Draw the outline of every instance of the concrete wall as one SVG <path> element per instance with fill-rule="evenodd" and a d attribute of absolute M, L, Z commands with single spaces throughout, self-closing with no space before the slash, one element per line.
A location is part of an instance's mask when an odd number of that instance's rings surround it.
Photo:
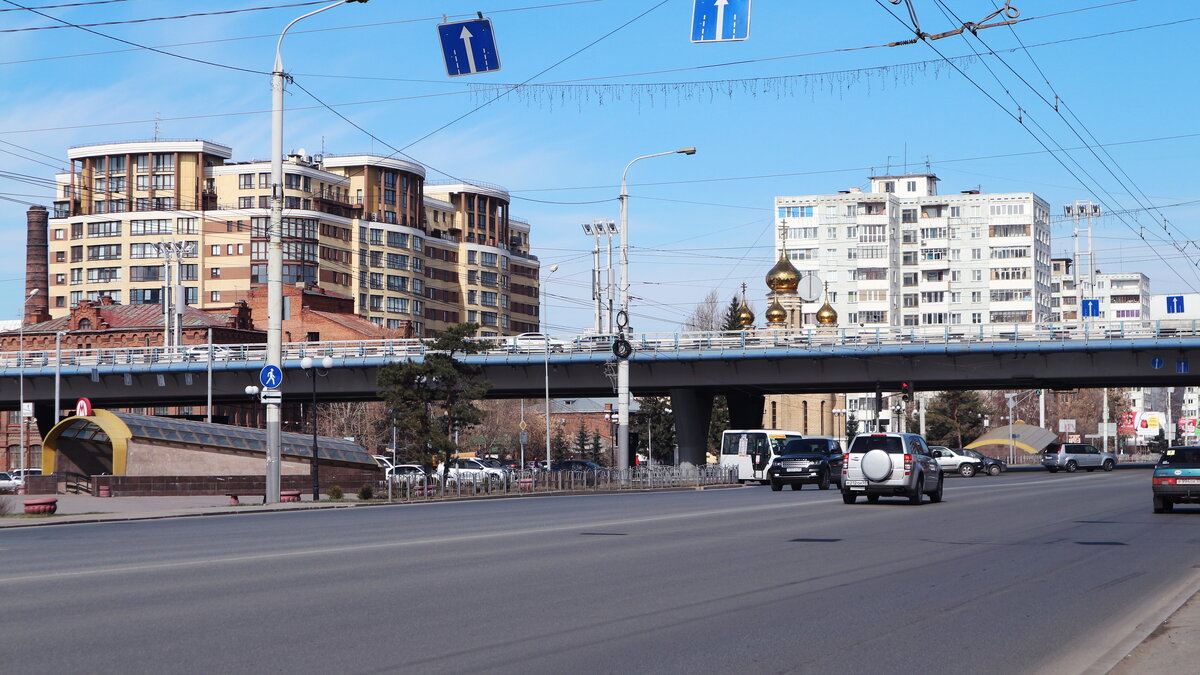
<path fill-rule="evenodd" d="M 226 475 L 253 474 L 265 471 L 265 460 L 262 454 L 241 453 L 237 451 L 193 446 L 152 444 L 145 441 L 131 440 L 128 447 L 126 476 L 202 475 Z M 285 458 L 281 463 L 281 474 L 309 474 L 309 462 Z"/>

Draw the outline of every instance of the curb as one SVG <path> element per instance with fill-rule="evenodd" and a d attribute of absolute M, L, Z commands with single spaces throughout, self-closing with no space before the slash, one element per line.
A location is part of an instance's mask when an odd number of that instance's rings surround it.
<path fill-rule="evenodd" d="M 742 485 L 710 485 L 698 486 L 642 489 L 568 492 L 466 496 L 416 501 L 323 503 L 308 502 L 293 506 L 247 505 L 239 507 L 222 507 L 218 510 L 148 514 L 99 514 L 74 516 L 67 514 L 51 519 L 32 519 L 22 522 L 0 523 L 0 532 L 7 529 L 159 520 L 174 518 L 190 518 L 297 512 L 335 509 L 410 506 L 477 501 L 597 495 L 644 494 L 663 492 L 680 492 L 722 489 L 741 489 Z"/>

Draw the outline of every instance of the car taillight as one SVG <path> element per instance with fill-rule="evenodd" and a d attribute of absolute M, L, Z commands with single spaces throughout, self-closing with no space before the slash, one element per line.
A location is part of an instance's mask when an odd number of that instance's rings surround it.
<path fill-rule="evenodd" d="M 1153 477 L 1152 481 L 1152 485 L 1175 485 L 1176 483 L 1174 478 L 1170 477 Z"/>
<path fill-rule="evenodd" d="M 912 455 L 908 454 L 904 454 L 904 467 L 905 475 L 909 475 L 912 467 Z"/>

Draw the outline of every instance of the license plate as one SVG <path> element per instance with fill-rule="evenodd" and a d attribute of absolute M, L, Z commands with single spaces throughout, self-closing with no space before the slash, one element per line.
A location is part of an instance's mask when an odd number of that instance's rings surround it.
<path fill-rule="evenodd" d="M 1182 478 L 1176 480 L 1176 484 L 1186 484 L 1184 485 L 1200 484 L 1200 479 L 1186 479 Z"/>
<path fill-rule="evenodd" d="M 858 486 L 864 487 L 867 485 L 867 481 L 857 480 L 850 480 L 845 483 L 851 487 L 860 487 Z"/>

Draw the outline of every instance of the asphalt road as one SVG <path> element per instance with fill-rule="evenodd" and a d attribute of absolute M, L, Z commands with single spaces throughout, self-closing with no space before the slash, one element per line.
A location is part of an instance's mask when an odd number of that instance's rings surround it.
<path fill-rule="evenodd" d="M 1180 507 L 1174 515 L 1151 514 L 1148 470 L 1105 473 L 1032 473 L 948 480 L 945 502 L 914 507 L 897 500 L 845 506 L 836 491 L 771 492 L 766 488 L 509 500 L 31 528 L 0 532 L 0 617 L 4 671 L 27 673 L 98 672 L 519 673 L 628 672 L 910 672 L 947 673 L 1082 672 L 1195 578 L 1200 511 Z"/>

